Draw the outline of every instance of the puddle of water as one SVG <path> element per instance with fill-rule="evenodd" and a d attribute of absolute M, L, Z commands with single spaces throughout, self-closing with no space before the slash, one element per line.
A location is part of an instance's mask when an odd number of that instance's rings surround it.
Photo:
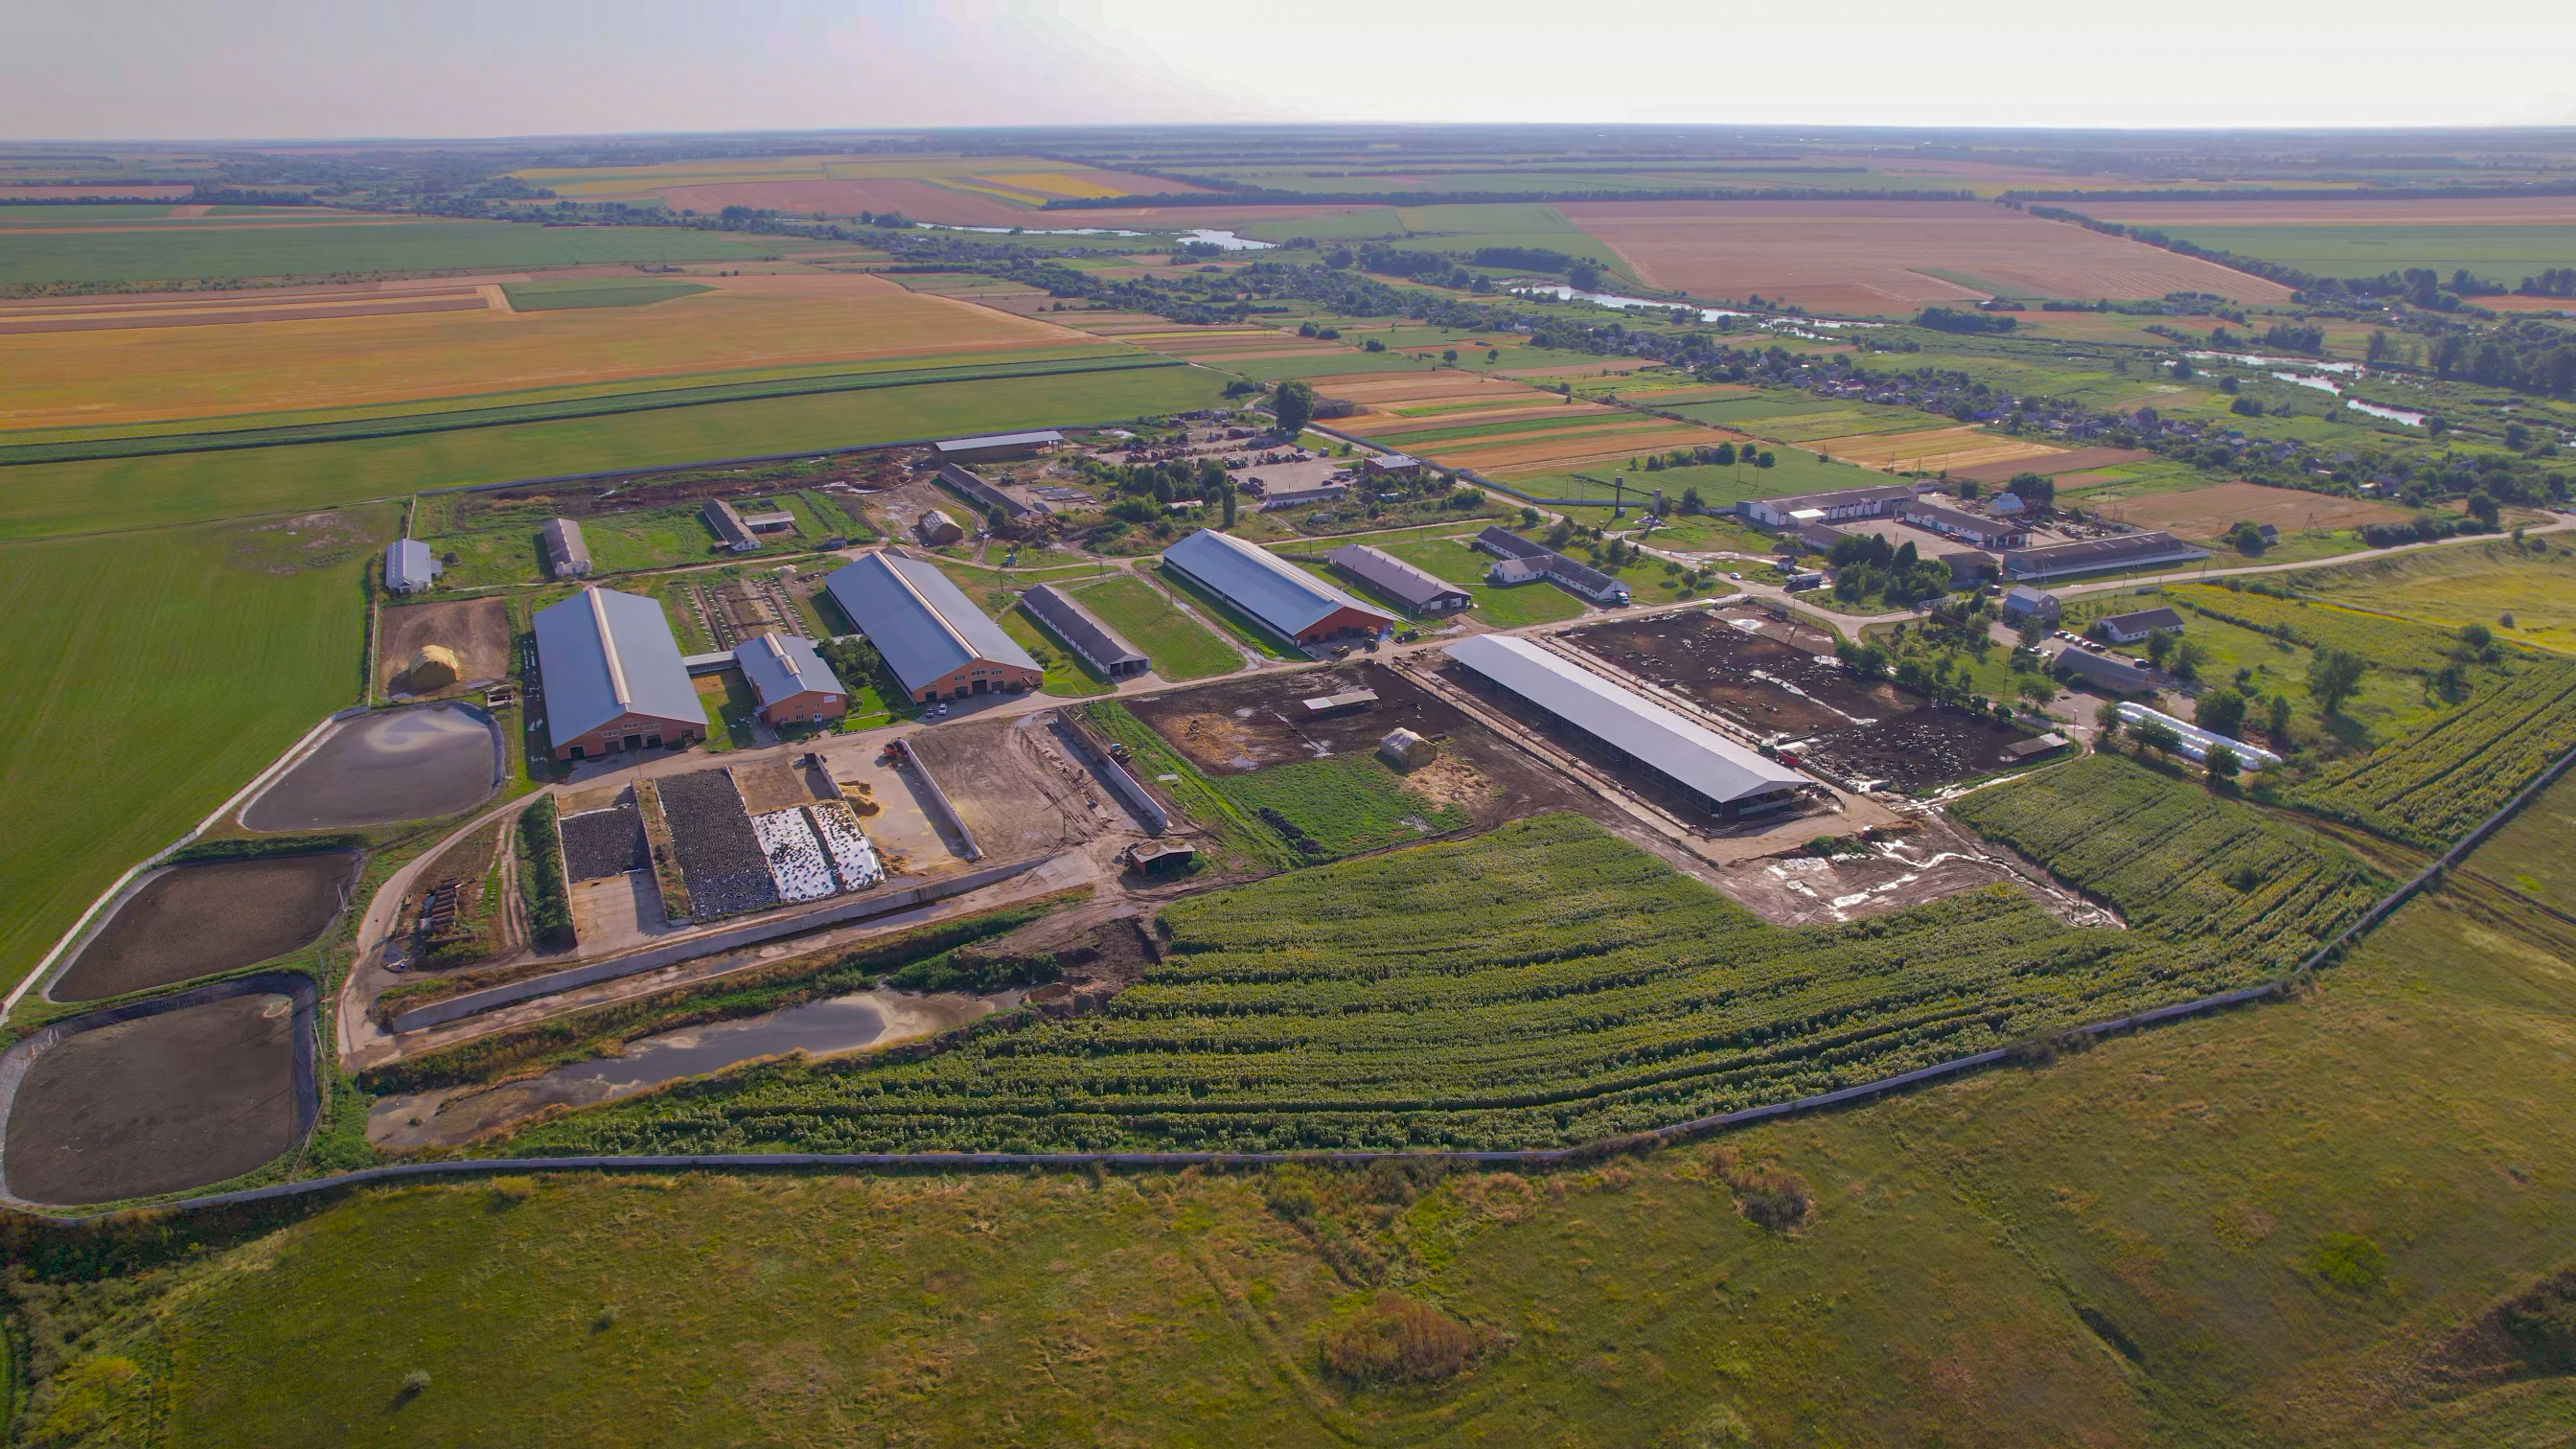
<path fill-rule="evenodd" d="M 2193 360 L 2226 361 L 2257 367 L 2292 366 L 2323 372 L 2360 376 L 2365 370 L 2364 365 L 2359 363 L 2324 361 L 2306 358 L 2197 351 L 2191 351 L 2184 354 Z"/>
<path fill-rule="evenodd" d="M 2404 425 L 2422 427 L 2429 414 L 2384 407 L 2349 398 L 2345 404 L 2348 408 L 2373 416 L 2399 422 Z"/>
<path fill-rule="evenodd" d="M 881 987 L 871 991 L 817 1001 L 761 1016 L 688 1028 L 636 1041 L 621 1056 L 596 1058 L 483 1091 L 450 1089 L 382 1098 L 370 1112 L 369 1139 L 381 1146 L 399 1148 L 460 1143 L 553 1105 L 589 1106 L 684 1078 L 714 1073 L 744 1062 L 799 1051 L 818 1058 L 877 1048 L 942 1032 L 1018 1003 L 1019 990 L 983 997 L 947 992 L 916 996 Z"/>
<path fill-rule="evenodd" d="M 915 223 L 924 228 L 988 234 L 1003 234 L 1136 237 L 1146 234 L 1138 231 L 1108 228 L 1083 228 L 1043 229 Z"/>
<path fill-rule="evenodd" d="M 2320 390 L 2331 394 L 2340 395 L 2340 386 L 2330 379 L 2285 372 L 2276 371 L 2271 374 L 2275 379 L 2296 385 Z"/>
<path fill-rule="evenodd" d="M 1273 249 L 1280 244 L 1242 237 L 1231 230 L 1193 229 L 1182 236 L 1181 241 L 1213 245 L 1223 250 L 1234 251 Z"/>

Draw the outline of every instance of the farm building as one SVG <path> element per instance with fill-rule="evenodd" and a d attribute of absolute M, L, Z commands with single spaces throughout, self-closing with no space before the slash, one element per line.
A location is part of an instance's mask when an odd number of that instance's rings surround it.
<path fill-rule="evenodd" d="M 1265 550 L 1221 532 L 1201 528 L 1173 544 L 1162 555 L 1164 565 L 1287 638 L 1304 645 L 1371 633 L 1395 623 L 1394 617 L 1361 602 Z"/>
<path fill-rule="evenodd" d="M 1432 741 L 1410 729 L 1399 728 L 1382 738 L 1377 751 L 1391 765 L 1399 769 L 1408 770 L 1430 764 L 1437 758 L 1437 747 Z"/>
<path fill-rule="evenodd" d="M 2028 542 L 2028 532 L 2023 528 L 2007 521 L 1984 517 L 1926 502 L 1916 501 L 1897 506 L 1896 515 L 1905 522 L 1965 542 L 1991 548 L 2019 548 Z"/>
<path fill-rule="evenodd" d="M 1952 587 L 1957 588 L 1970 587 L 1985 579 L 1997 576 L 2000 571 L 2000 560 L 1996 555 L 1976 549 L 1946 551 L 1933 556 L 1935 560 L 1950 568 Z"/>
<path fill-rule="evenodd" d="M 792 513 L 783 510 L 741 515 L 744 525 L 756 535 L 764 533 L 793 532 L 796 527 L 796 520 Z"/>
<path fill-rule="evenodd" d="M 1367 688 L 1356 688 L 1332 694 L 1306 698 L 1301 703 L 1307 719 L 1332 718 L 1373 708 L 1380 700 L 1375 690 Z"/>
<path fill-rule="evenodd" d="M 2087 685 L 2115 693 L 2143 693 L 2155 688 L 2152 672 L 2144 665 L 2123 655 L 2099 653 L 2070 644 L 2059 651 L 2052 660 Z"/>
<path fill-rule="evenodd" d="M 1473 597 L 1465 590 L 1371 545 L 1345 544 L 1328 555 L 1328 565 L 1362 582 L 1416 614 L 1453 612 L 1470 607 Z"/>
<path fill-rule="evenodd" d="M 937 509 L 926 510 L 914 527 L 915 536 L 926 546 L 937 546 L 960 541 L 964 536 L 964 530 L 944 511 Z"/>
<path fill-rule="evenodd" d="M 732 504 L 724 500 L 716 499 L 707 502 L 702 509 L 702 515 L 722 546 L 730 551 L 741 553 L 756 551 L 760 546 L 759 540 Z"/>
<path fill-rule="evenodd" d="M 384 563 L 384 583 L 389 591 L 399 594 L 418 593 L 431 588 L 442 567 L 425 543 L 412 539 L 401 539 L 387 546 Z"/>
<path fill-rule="evenodd" d="M 973 502 L 979 513 L 988 514 L 992 508 L 1000 507 L 1006 518 L 1017 520 L 1036 511 L 1032 506 L 1007 494 L 967 469 L 944 462 L 937 474 L 939 481 Z"/>
<path fill-rule="evenodd" d="M 1740 818 L 1790 806 L 1808 781 L 1803 776 L 1672 711 L 1518 637 L 1488 633 L 1448 646 L 1445 653 L 1485 687 L 1515 696 L 1669 786 L 1696 799 L 1724 818 Z"/>
<path fill-rule="evenodd" d="M 534 623 L 549 743 L 557 760 L 582 760 L 694 741 L 703 736 L 706 721 L 700 702 L 660 604 L 649 598 L 593 587 L 536 613 Z"/>
<path fill-rule="evenodd" d="M 910 698 L 918 702 L 1038 688 L 1043 671 L 1023 649 L 979 610 L 932 564 L 885 553 L 867 554 L 827 577 L 826 588 L 844 613 L 874 643 Z"/>
<path fill-rule="evenodd" d="M 2105 571 L 2208 559 L 2209 551 L 2193 547 L 2166 532 L 2148 532 L 2009 551 L 2004 555 L 2004 577 L 2017 581 L 2038 581 Z"/>
<path fill-rule="evenodd" d="M 829 722 L 847 713 L 847 692 L 809 640 L 772 631 L 740 644 L 733 652 L 733 659 L 756 698 L 758 716 L 771 725 Z"/>
<path fill-rule="evenodd" d="M 1488 526 L 1477 535 L 1473 545 L 1501 560 L 1487 574 L 1488 582 L 1508 586 L 1548 579 L 1587 600 L 1604 605 L 1626 605 L 1630 600 L 1630 591 L 1615 578 L 1497 526 Z"/>
<path fill-rule="evenodd" d="M 1896 505 L 1911 503 L 1917 495 L 1911 486 L 1891 485 L 1866 487 L 1763 500 L 1752 500 L 1740 506 L 1740 514 L 1752 522 L 1771 528 L 1786 528 L 1802 522 L 1829 523 L 1854 519 L 1887 516 Z"/>
<path fill-rule="evenodd" d="M 1363 472 L 1370 477 L 1401 477 L 1418 475 L 1425 466 L 1422 460 L 1400 453 L 1371 454 L 1363 459 Z"/>
<path fill-rule="evenodd" d="M 542 530 L 542 539 L 550 576 L 558 579 L 587 577 L 593 572 L 593 562 L 579 523 L 572 519 L 558 517 L 547 520 Z"/>
<path fill-rule="evenodd" d="M 1040 448 L 1063 442 L 1062 434 L 1054 430 L 1039 430 L 1015 433 L 954 439 L 936 442 L 932 445 L 935 455 L 943 464 L 999 461 L 1034 457 Z"/>
<path fill-rule="evenodd" d="M 2140 643 L 2156 632 L 2182 632 L 2186 621 L 2170 606 L 2151 609 L 2101 617 L 2095 622 L 2094 631 L 2111 643 L 2126 645 Z"/>
<path fill-rule="evenodd" d="M 2000 614 L 2005 623 L 2017 626 L 2026 619 L 2036 618 L 2043 624 L 2054 625 L 2062 615 L 2062 604 L 2055 595 L 2024 585 L 2018 585 L 2009 591 L 2001 601 Z"/>
<path fill-rule="evenodd" d="M 1339 500 L 1348 494 L 1350 485 L 1340 482 L 1329 482 L 1305 487 L 1267 489 L 1262 493 L 1259 511 L 1272 511 L 1285 508 Z"/>
<path fill-rule="evenodd" d="M 1151 668 L 1149 658 L 1100 620 L 1096 615 L 1067 592 L 1048 585 L 1037 585 L 1023 593 L 1022 607 L 1102 674 L 1116 681 L 1145 674 Z"/>

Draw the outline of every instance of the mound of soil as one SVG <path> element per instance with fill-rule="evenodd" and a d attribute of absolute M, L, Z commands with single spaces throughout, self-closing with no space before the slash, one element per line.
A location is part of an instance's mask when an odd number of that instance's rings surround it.
<path fill-rule="evenodd" d="M 342 907 L 345 894 L 355 881 L 358 856 L 347 851 L 317 854 L 184 865 L 165 870 L 125 901 L 84 947 L 46 995 L 63 1003 L 96 1000 L 252 965 L 296 949 L 316 939 Z"/>
<path fill-rule="evenodd" d="M 67 1205 L 97 1203 L 183 1190 L 238 1176 L 277 1156 L 292 1144 L 298 1123 L 292 999 L 283 995 L 254 992 L 79 1032 L 35 1057 L 11 1104 L 0 1171 L 13 1195 L 33 1202 Z"/>

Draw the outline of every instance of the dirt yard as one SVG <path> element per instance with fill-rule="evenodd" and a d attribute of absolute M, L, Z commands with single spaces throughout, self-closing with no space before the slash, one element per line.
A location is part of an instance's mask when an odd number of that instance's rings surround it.
<path fill-rule="evenodd" d="M 2160 297 L 2173 292 L 2204 292 L 2256 303 L 2287 302 L 2288 288 L 2212 263 L 1980 202 L 1814 201 L 1617 201 L 1568 203 L 1561 208 L 1570 219 L 1618 251 L 1646 284 L 1712 299 L 1761 296 L 1795 302 L 1816 311 L 1893 314 L 1935 304 L 1977 300 L 1996 291 L 2070 299 Z M 1979 286 L 1937 275 L 1938 271 L 1975 279 Z"/>
<path fill-rule="evenodd" d="M 1033 715 L 960 724 L 916 733 L 908 742 L 964 820 L 988 861 L 1005 861 L 1075 845 L 1112 832 L 1133 830 L 1133 823 Z"/>
<path fill-rule="evenodd" d="M 1775 637 L 1776 625 L 1750 631 L 1724 615 L 1696 612 L 1623 620 L 1571 630 L 1559 638 L 1657 686 L 1689 699 L 1759 735 L 1781 734 L 1803 743 L 1805 759 L 1836 778 L 1881 780 L 1907 791 L 1953 783 L 2012 764 L 2004 750 L 2032 733 L 2004 722 L 1929 702 L 1891 682 L 1865 683 L 1853 678 L 1832 654 L 1815 654 Z"/>
<path fill-rule="evenodd" d="M 1898 832 L 1891 832 L 1830 858 L 1794 853 L 1746 861 L 1722 871 L 1717 882 L 1729 896 L 1776 924 L 1791 926 L 1824 925 L 1887 913 L 2001 882 L 2024 891 L 2071 925 L 2116 925 L 2106 912 L 2051 884 L 2043 874 L 1937 816 Z"/>
<path fill-rule="evenodd" d="M 421 698 L 441 698 L 463 693 L 473 686 L 509 677 L 511 661 L 511 631 L 505 603 L 496 597 L 387 607 L 380 613 L 379 688 L 385 695 L 408 694 Z M 455 684 L 425 691 L 411 690 L 403 675 L 417 651 L 428 645 L 442 646 L 457 653 L 462 668 Z"/>
<path fill-rule="evenodd" d="M 2187 539 L 2214 539 L 2241 521 L 2273 525 L 2284 535 L 2311 529 L 2328 530 L 2354 528 L 2373 523 L 2401 521 L 2408 517 L 2404 511 L 2376 501 L 2336 497 L 2239 481 L 2134 499 L 2085 500 L 2088 505 L 2109 518 L 2141 527 L 2165 529 Z"/>
<path fill-rule="evenodd" d="M 1468 812 L 1479 827 L 1546 811 L 1576 810 L 1625 828 L 1634 823 L 1589 791 L 1530 757 L 1451 704 L 1391 669 L 1363 660 L 1325 670 L 1256 676 L 1127 701 L 1136 715 L 1205 772 L 1214 775 L 1243 774 L 1276 765 L 1340 754 L 1371 752 L 1396 727 L 1411 729 L 1439 745 L 1439 759 L 1405 774 L 1406 788 Z M 1317 720 L 1302 719 L 1302 700 L 1362 688 L 1378 692 L 1377 704 L 1353 713 Z"/>
<path fill-rule="evenodd" d="M 15 1095 L 6 1129 L 5 1176 L 9 1191 L 31 1201 L 64 1205 L 98 1203 L 201 1186 L 245 1173 L 290 1147 L 298 1123 L 293 1001 L 285 995 L 252 993 L 79 1032 L 36 1057 Z"/>
<path fill-rule="evenodd" d="M 58 1002 L 92 1001 L 255 964 L 299 948 L 317 938 L 343 906 L 345 894 L 355 885 L 359 856 L 348 851 L 275 858 L 182 865 L 159 872 L 117 909 L 46 994 Z"/>

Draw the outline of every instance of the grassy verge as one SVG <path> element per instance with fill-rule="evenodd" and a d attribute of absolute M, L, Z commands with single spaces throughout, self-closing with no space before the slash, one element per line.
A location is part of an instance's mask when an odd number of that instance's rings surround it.
<path fill-rule="evenodd" d="M 1075 586 L 1080 601 L 1151 660 L 1154 672 L 1163 679 L 1180 682 L 1232 673 L 1243 667 L 1240 653 L 1200 625 L 1150 582 L 1124 575 L 1099 582 Z"/>

